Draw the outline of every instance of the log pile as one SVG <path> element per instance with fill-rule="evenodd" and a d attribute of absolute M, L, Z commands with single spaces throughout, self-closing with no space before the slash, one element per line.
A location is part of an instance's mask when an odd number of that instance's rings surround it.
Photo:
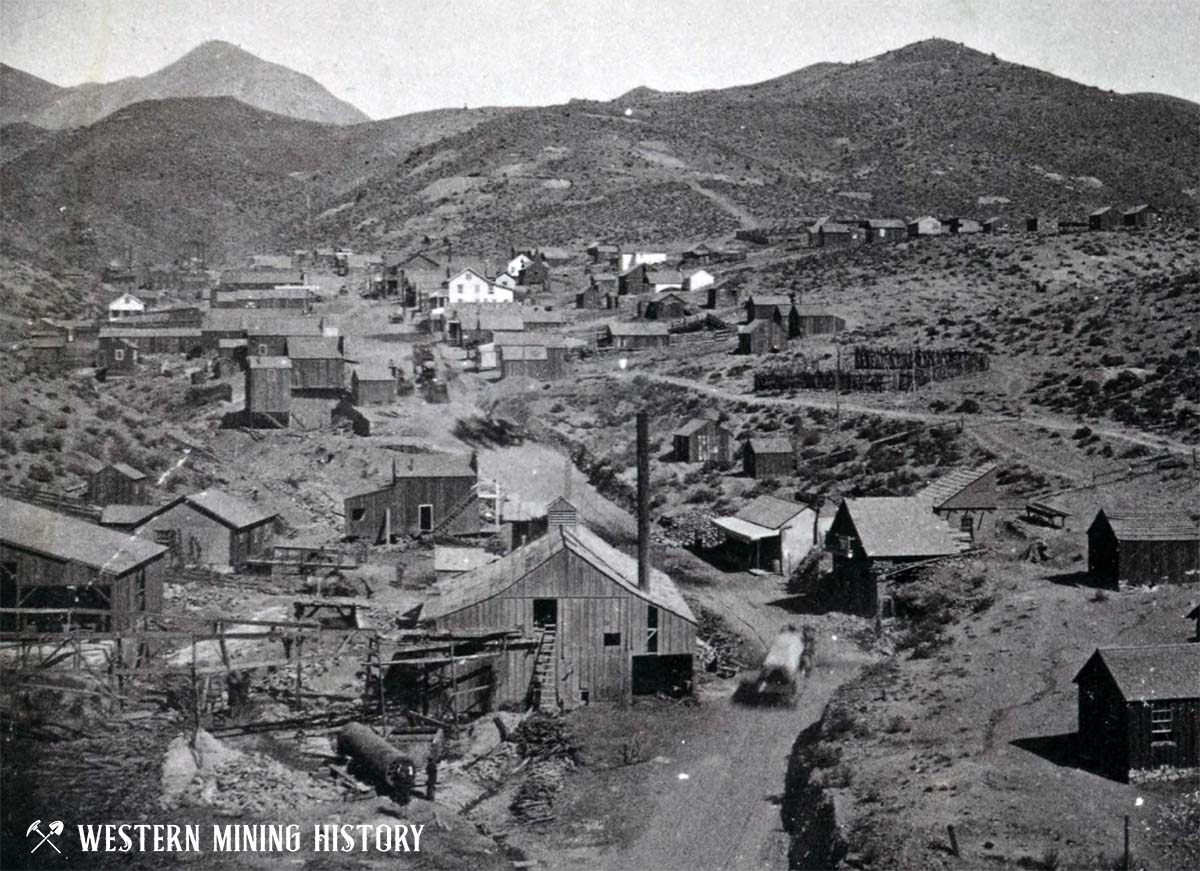
<path fill-rule="evenodd" d="M 565 757 L 575 760 L 579 748 L 562 719 L 550 716 L 535 715 L 523 721 L 511 734 L 510 739 L 517 747 L 522 757 L 537 759 L 544 759 L 554 757 Z"/>
<path fill-rule="evenodd" d="M 511 740 L 525 759 L 529 760 L 527 775 L 510 804 L 510 809 L 515 818 L 525 823 L 545 822 L 554 818 L 553 803 L 564 782 L 566 773 L 574 768 L 577 763 L 578 746 L 562 720 L 555 717 L 535 715 L 523 721 L 511 735 Z"/>
<path fill-rule="evenodd" d="M 738 655 L 741 640 L 731 632 L 719 616 L 706 610 L 700 608 L 697 629 L 697 638 L 702 642 L 706 655 L 705 670 L 724 678 L 732 677 L 746 667 Z"/>

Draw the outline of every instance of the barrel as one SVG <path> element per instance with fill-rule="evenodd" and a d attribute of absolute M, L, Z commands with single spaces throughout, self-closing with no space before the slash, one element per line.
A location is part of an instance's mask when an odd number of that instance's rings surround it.
<path fill-rule="evenodd" d="M 408 802 L 415 781 L 416 771 L 413 761 L 364 724 L 353 722 L 344 727 L 338 735 L 337 744 L 339 753 L 350 758 L 352 768 L 357 774 L 389 794 L 401 804 Z"/>

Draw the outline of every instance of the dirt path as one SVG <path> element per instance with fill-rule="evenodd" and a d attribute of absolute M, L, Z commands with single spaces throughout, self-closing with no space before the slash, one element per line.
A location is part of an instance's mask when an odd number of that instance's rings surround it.
<path fill-rule="evenodd" d="M 738 221 L 741 227 L 745 229 L 750 229 L 758 226 L 758 219 L 744 208 L 727 197 L 704 187 L 697 181 L 691 180 L 687 182 L 689 187 L 699 194 L 707 198 Z"/>

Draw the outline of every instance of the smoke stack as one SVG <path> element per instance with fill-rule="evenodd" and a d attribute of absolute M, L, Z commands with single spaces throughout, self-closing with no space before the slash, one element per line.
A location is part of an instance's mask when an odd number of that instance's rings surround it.
<path fill-rule="evenodd" d="M 649 489 L 650 485 L 648 415 L 645 411 L 639 411 L 636 417 L 637 481 L 638 575 L 638 587 L 644 591 L 649 591 L 649 549 L 650 539 L 649 516 Z"/>

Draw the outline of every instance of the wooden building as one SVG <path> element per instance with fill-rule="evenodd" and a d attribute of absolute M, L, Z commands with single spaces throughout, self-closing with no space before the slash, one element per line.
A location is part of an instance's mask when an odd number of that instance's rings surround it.
<path fill-rule="evenodd" d="M 704 269 L 697 269 L 688 273 L 683 279 L 682 290 L 687 293 L 694 293 L 701 290 L 705 290 L 714 285 L 716 279 L 712 273 Z"/>
<path fill-rule="evenodd" d="M 696 619 L 671 579 L 661 571 L 649 568 L 646 586 L 639 586 L 637 560 L 617 550 L 581 524 L 570 526 L 552 524 L 547 534 L 519 548 L 498 561 L 440 586 L 425 606 L 420 619 L 434 631 L 464 633 L 515 629 L 538 643 L 509 650 L 492 662 L 493 704 L 569 708 L 592 703 L 624 703 L 636 695 L 690 691 L 696 640 Z"/>
<path fill-rule="evenodd" d="M 249 560 L 268 555 L 274 542 L 277 512 L 235 497 L 221 490 L 211 488 L 199 493 L 180 496 L 153 511 L 137 528 L 134 534 L 141 538 L 167 547 L 171 553 L 171 561 L 177 565 L 196 565 L 212 567 L 228 567 L 236 571 L 242 570 Z"/>
<path fill-rule="evenodd" d="M 588 287 L 576 294 L 575 303 L 577 309 L 600 309 L 604 307 L 604 292 L 598 284 L 591 283 Z"/>
<path fill-rule="evenodd" d="M 666 347 L 670 345 L 670 334 L 667 324 L 659 322 L 639 322 L 635 323 L 623 322 L 615 322 L 607 325 L 605 329 L 605 343 L 618 350 L 636 350 Z"/>
<path fill-rule="evenodd" d="M 217 286 L 214 290 L 269 290 L 282 285 L 302 285 L 304 281 L 304 274 L 300 269 L 260 268 L 227 270 L 222 272 Z"/>
<path fill-rule="evenodd" d="M 107 376 L 116 376 L 129 375 L 136 372 L 139 362 L 139 350 L 136 344 L 124 339 L 112 337 L 107 337 L 100 344 L 96 353 L 96 367 L 105 371 Z"/>
<path fill-rule="evenodd" d="M 639 301 L 638 306 L 639 317 L 649 320 L 675 320 L 685 317 L 689 312 L 689 306 L 686 300 L 678 294 L 672 292 L 668 292 L 645 301 Z"/>
<path fill-rule="evenodd" d="M 871 243 L 903 241 L 908 235 L 907 226 L 904 220 L 896 218 L 876 218 L 860 221 L 859 225 L 865 232 L 865 241 Z"/>
<path fill-rule="evenodd" d="M 797 328 L 792 337 L 834 334 L 844 331 L 846 327 L 846 322 L 844 318 L 834 314 L 826 307 L 814 305 L 797 305 L 792 308 L 794 322 Z"/>
<path fill-rule="evenodd" d="M 566 323 L 565 313 L 561 310 L 541 307 L 526 306 L 519 309 L 523 324 L 523 329 L 535 331 L 556 330 L 563 328 Z"/>
<path fill-rule="evenodd" d="M 389 405 L 396 402 L 398 394 L 396 372 L 392 367 L 374 364 L 358 364 L 353 369 L 351 375 L 351 394 L 353 403 L 357 406 L 380 405 Z"/>
<path fill-rule="evenodd" d="M 68 344 L 66 337 L 60 334 L 48 334 L 46 335 L 34 335 L 29 339 L 26 366 L 27 371 L 51 371 L 61 368 L 69 363 Z"/>
<path fill-rule="evenodd" d="M 983 220 L 982 225 L 982 233 L 992 234 L 1007 233 L 1010 227 L 1009 221 L 1005 218 L 996 216 Z"/>
<path fill-rule="evenodd" d="M 567 375 L 566 350 L 562 343 L 552 343 L 532 345 L 528 344 L 514 345 L 497 343 L 496 348 L 498 363 L 503 378 L 516 377 L 525 377 L 543 380 L 559 380 Z"/>
<path fill-rule="evenodd" d="M 288 357 L 270 356 L 253 356 L 247 358 L 247 366 L 245 374 L 245 411 L 252 422 L 269 421 L 276 425 L 285 427 L 289 425 L 291 416 L 292 364 Z"/>
<path fill-rule="evenodd" d="M 826 221 L 818 227 L 816 243 L 820 247 L 840 247 L 858 245 L 866 242 L 866 234 L 861 226 L 834 221 Z"/>
<path fill-rule="evenodd" d="M 267 289 L 215 289 L 211 297 L 211 307 L 215 309 L 226 308 L 257 309 L 280 309 L 306 312 L 311 310 L 313 300 L 317 294 L 317 288 L 286 285 Z"/>
<path fill-rule="evenodd" d="M 784 294 L 754 294 L 747 299 L 745 305 L 745 314 L 746 324 L 758 319 L 770 319 L 778 315 L 786 321 L 787 316 L 794 304 L 794 300 L 791 296 Z"/>
<path fill-rule="evenodd" d="M 286 339 L 287 358 L 291 361 L 292 392 L 334 393 L 345 389 L 345 365 L 343 340 L 339 337 L 313 336 L 291 336 Z"/>
<path fill-rule="evenodd" d="M 61 609 L 93 609 L 111 612 L 105 615 L 73 615 L 72 623 L 114 631 L 137 628 L 142 615 L 161 613 L 167 548 L 36 506 L 0 496 L 0 608 L 60 609 L 48 614 L 0 614 L 0 625 L 6 632 L 25 629 L 60 630 L 65 618 Z"/>
<path fill-rule="evenodd" d="M 137 348 L 142 356 L 153 354 L 175 354 L 196 355 L 202 350 L 202 331 L 196 328 L 149 325 L 134 327 L 124 325 L 117 327 L 104 327 L 99 332 L 99 350 L 110 362 L 114 359 L 111 354 L 121 340 Z"/>
<path fill-rule="evenodd" d="M 289 339 L 301 337 L 322 337 L 324 333 L 323 319 L 297 316 L 284 316 L 273 313 L 264 313 L 260 316 L 247 318 L 245 322 L 245 335 L 248 341 L 249 352 L 256 357 L 287 356 L 287 344 Z"/>
<path fill-rule="evenodd" d="M 1025 221 L 1025 228 L 1026 232 L 1046 234 L 1057 234 L 1059 231 L 1059 220 L 1053 217 L 1036 215 L 1027 217 Z"/>
<path fill-rule="evenodd" d="M 636 295 L 649 292 L 650 288 L 647 280 L 648 266 L 643 263 L 637 263 L 620 272 L 617 277 L 617 289 L 618 295 Z"/>
<path fill-rule="evenodd" d="M 959 553 L 968 548 L 969 543 L 943 520 L 932 514 L 927 501 L 909 497 L 846 498 L 837 511 L 826 537 L 825 546 L 833 555 L 833 577 L 841 607 L 849 612 L 869 616 L 893 614 L 887 589 L 892 580 L 881 580 L 879 575 L 905 566 Z"/>
<path fill-rule="evenodd" d="M 1116 209 L 1108 205 L 1091 212 L 1088 216 L 1088 229 L 1094 231 L 1109 231 L 1119 229 L 1122 224 L 1122 214 Z"/>
<path fill-rule="evenodd" d="M 908 236 L 912 237 L 934 235 L 938 235 L 943 233 L 944 229 L 941 221 L 934 217 L 930 216 L 923 216 L 907 223 L 906 225 Z"/>
<path fill-rule="evenodd" d="M 1120 780 L 1138 779 L 1140 772 L 1163 767 L 1186 770 L 1200 768 L 1200 645 L 1187 643 L 1097 648 L 1072 681 L 1078 686 L 1078 746 L 1109 775 Z"/>
<path fill-rule="evenodd" d="M 1152 205 L 1141 204 L 1126 210 L 1122 213 L 1122 227 L 1136 229 L 1146 229 L 1159 225 L 1162 220 L 1162 213 Z"/>
<path fill-rule="evenodd" d="M 125 463 L 111 463 L 95 469 L 88 477 L 86 499 L 92 504 L 103 507 L 111 504 L 132 505 L 140 505 L 148 503 L 148 478 L 145 473 Z"/>
<path fill-rule="evenodd" d="M 947 231 L 951 234 L 974 234 L 982 232 L 982 224 L 978 221 L 973 219 L 960 217 L 951 217 L 944 224 Z"/>
<path fill-rule="evenodd" d="M 756 319 L 739 326 L 737 332 L 738 344 L 737 353 L 748 355 L 760 355 L 785 349 L 788 343 L 788 333 L 781 321 L 780 315 L 777 311 L 773 316 L 761 319 Z"/>
<path fill-rule="evenodd" d="M 617 245 L 602 243 L 594 243 L 585 250 L 593 264 L 611 264 L 616 262 L 620 255 L 620 247 Z"/>
<path fill-rule="evenodd" d="M 425 534 L 441 534 L 449 536 L 476 535 L 481 529 L 475 456 L 440 454 L 408 454 L 393 461 L 392 480 L 384 486 L 346 497 L 344 501 L 345 535 L 374 543 L 387 543 L 397 536 L 413 536 Z"/>
<path fill-rule="evenodd" d="M 709 418 L 693 418 L 684 424 L 672 434 L 673 458 L 675 462 L 686 463 L 729 463 L 732 458 L 732 433 L 717 421 Z"/>
<path fill-rule="evenodd" d="M 1200 581 L 1200 519 L 1186 511 L 1148 508 L 1132 511 L 1105 509 L 1099 511 L 1088 530 L 1088 570 L 1094 579 L 1114 589 L 1123 583 L 1133 585 L 1152 585 L 1160 583 L 1194 583 Z"/>
<path fill-rule="evenodd" d="M 735 566 L 742 570 L 759 569 L 789 576 L 817 543 L 817 512 L 809 506 L 764 494 L 753 500 L 732 517 L 714 518 L 713 523 L 724 532 L 725 540 L 722 552 Z"/>
<path fill-rule="evenodd" d="M 743 471 L 746 476 L 757 479 L 770 479 L 791 476 L 795 470 L 795 460 L 794 451 L 790 440 L 785 437 L 779 436 L 764 438 L 750 438 L 745 444 L 743 450 Z"/>
<path fill-rule="evenodd" d="M 968 535 L 974 541 L 988 541 L 994 537 L 999 503 L 997 486 L 1000 464 L 993 462 L 973 468 L 958 468 L 934 481 L 918 492 L 914 497 L 928 502 L 934 514 L 948 522 L 952 528 Z"/>

